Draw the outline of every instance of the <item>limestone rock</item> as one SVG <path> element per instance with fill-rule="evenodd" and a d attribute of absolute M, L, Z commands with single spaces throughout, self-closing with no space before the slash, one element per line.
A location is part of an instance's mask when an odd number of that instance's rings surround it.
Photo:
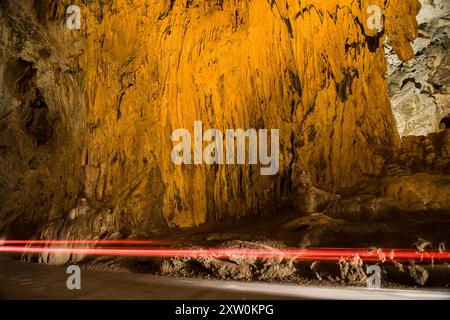
<path fill-rule="evenodd" d="M 100 212 L 90 209 L 89 211 L 73 220 L 61 219 L 53 220 L 38 232 L 38 239 L 41 240 L 93 240 L 106 239 L 111 238 L 113 234 L 117 237 L 121 236 L 120 229 L 116 217 L 111 211 L 103 210 Z M 43 253 L 38 255 L 29 253 L 31 254 L 22 254 L 22 260 L 27 261 L 35 261 L 42 263 L 57 265 L 63 265 L 69 263 L 76 263 L 84 259 L 85 255 L 65 254 L 55 254 Z M 78 246 L 72 243 L 52 244 L 50 246 L 70 248 Z M 91 246 L 95 246 L 94 242 Z"/>
<path fill-rule="evenodd" d="M 429 277 L 429 273 L 426 269 L 421 266 L 415 264 L 411 264 L 413 265 L 408 266 L 408 269 L 412 278 L 415 280 L 418 285 L 424 286 L 426 283 Z"/>
<path fill-rule="evenodd" d="M 223 279 L 252 280 L 267 281 L 282 280 L 294 276 L 296 272 L 296 267 L 292 259 L 276 258 L 259 259 L 238 257 L 231 256 L 227 259 L 220 259 L 206 254 L 202 257 L 181 259 L 177 258 L 172 259 L 163 262 L 161 270 L 164 275 L 197 275 L 201 274 Z M 277 248 L 270 244 L 240 241 L 229 241 L 221 244 L 221 248 L 238 248 L 267 249 L 277 251 Z"/>
<path fill-rule="evenodd" d="M 280 228 L 294 231 L 297 230 L 302 230 L 314 228 L 318 226 L 330 225 L 331 224 L 336 225 L 340 224 L 345 223 L 343 220 L 333 219 L 328 216 L 321 213 L 316 213 L 290 221 L 282 225 Z"/>
<path fill-rule="evenodd" d="M 375 178 L 363 181 L 350 192 L 354 195 L 338 200 L 330 202 L 324 210 L 324 214 L 333 218 L 342 219 L 349 221 L 380 221 L 393 219 L 400 213 L 430 214 L 434 212 L 450 212 L 450 176 L 442 175 L 436 175 L 424 173 L 417 173 L 408 175 L 390 176 Z"/>
<path fill-rule="evenodd" d="M 356 256 L 351 259 L 347 260 L 341 260 L 337 263 L 333 262 L 329 262 L 317 261 L 313 262 L 310 267 L 315 274 L 318 280 L 323 281 L 329 281 L 335 283 L 344 283 L 348 285 L 355 286 L 361 286 L 366 284 L 367 277 L 364 271 L 364 266 L 362 261 L 359 256 Z"/>
<path fill-rule="evenodd" d="M 393 205 L 389 203 L 386 199 L 378 198 L 373 195 L 367 195 L 365 196 L 357 196 L 347 199 L 338 200 L 330 203 L 324 211 L 325 214 L 331 217 L 342 219 L 349 221 L 373 221 L 388 217 L 387 214 Z"/>
<path fill-rule="evenodd" d="M 401 152 L 399 158 L 399 162 L 415 172 L 424 172 L 450 174 L 450 130 L 443 130 L 443 131 L 425 136 L 410 136 L 402 138 L 402 143 Z"/>
<path fill-rule="evenodd" d="M 384 181 L 384 185 L 383 196 L 390 198 L 401 203 L 401 208 L 405 211 L 431 211 L 435 210 L 450 211 L 450 176 L 443 176 L 423 174 L 417 174 L 410 176 L 406 176 L 398 178 L 389 178 Z"/>
<path fill-rule="evenodd" d="M 321 211 L 329 202 L 334 201 L 340 198 L 339 195 L 333 194 L 314 187 L 308 187 L 306 188 L 298 188 L 295 193 L 294 208 L 301 213 L 312 213 Z"/>
<path fill-rule="evenodd" d="M 82 224 L 109 208 L 123 235 L 147 234 L 166 227 L 190 227 L 213 221 L 275 211 L 284 198 L 294 198 L 297 181 L 291 177 L 294 165 L 310 173 L 313 185 L 329 192 L 350 186 L 366 174 L 376 175 L 401 146 L 390 104 L 385 76 L 387 68 L 383 44 L 387 34 L 399 58 L 405 61 L 414 57 L 410 42 L 418 36 L 416 16 L 420 8 L 418 0 L 392 1 L 369 0 L 303 1 L 286 0 L 262 1 L 239 0 L 211 1 L 108 0 L 104 1 L 4 0 L 0 2 L 0 197 L 0 231 L 12 236 L 29 237 L 42 228 L 60 230 L 59 219 L 65 218 L 80 198 L 86 198 L 95 212 L 64 222 L 83 231 L 77 235 L 86 237 L 98 235 L 97 231 L 86 234 Z M 202 121 L 205 128 L 280 129 L 280 169 L 276 176 L 261 176 L 255 166 L 175 166 L 171 160 L 171 133 L 176 129 L 185 128 L 191 131 L 194 120 Z M 362 22 L 368 19 L 368 5 L 379 5 L 384 13 L 383 31 L 372 29 Z M 79 5 L 81 13 L 81 30 L 67 29 L 65 8 L 69 5 Z M 115 224 L 106 223 L 111 234 L 117 232 Z"/>
<path fill-rule="evenodd" d="M 422 9 L 417 19 L 419 23 L 419 38 L 414 41 L 413 48 L 416 58 L 414 62 L 404 63 L 397 58 L 389 42 L 385 45 L 387 57 L 389 64 L 388 78 L 389 84 L 389 93 L 391 97 L 393 110 L 401 136 L 413 135 L 418 136 L 436 132 L 440 129 L 441 120 L 450 116 L 450 26 L 448 22 L 450 18 L 450 3 L 446 0 L 421 0 Z"/>

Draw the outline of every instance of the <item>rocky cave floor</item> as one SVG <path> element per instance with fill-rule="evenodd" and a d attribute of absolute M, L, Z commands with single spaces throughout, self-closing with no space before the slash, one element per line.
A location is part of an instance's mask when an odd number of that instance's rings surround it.
<path fill-rule="evenodd" d="M 233 248 L 267 248 L 275 250 L 279 248 L 300 248 L 320 246 L 325 247 L 364 248 L 399 248 L 423 250 L 432 249 L 445 249 L 445 243 L 450 243 L 450 212 L 442 212 L 431 215 L 424 212 L 406 213 L 388 221 L 366 222 L 351 222 L 340 219 L 334 219 L 320 213 L 298 215 L 298 213 L 287 211 L 276 216 L 255 218 L 245 218 L 239 221 L 229 222 L 157 235 L 157 239 L 167 241 L 169 247 L 197 248 L 202 247 Z M 231 280 L 294 283 L 305 285 L 324 286 L 366 286 L 366 263 L 357 258 L 332 262 L 320 261 L 296 261 L 288 259 L 245 259 L 239 258 L 219 259 L 212 257 L 188 258 L 167 258 L 89 257 L 81 261 L 82 267 L 96 270 L 143 273 L 166 276 Z M 420 287 L 429 287 L 450 288 L 450 266 L 447 262 L 425 263 L 412 260 L 408 263 L 392 262 L 378 262 L 382 269 L 382 287 L 389 288 Z"/>
<path fill-rule="evenodd" d="M 377 263 L 381 267 L 383 287 L 419 287 L 450 288 L 450 266 L 448 260 L 394 260 L 380 254 L 380 249 L 411 249 L 415 252 L 429 251 L 446 251 L 450 243 L 450 130 L 443 130 L 437 134 L 404 141 L 400 163 L 386 164 L 378 176 L 367 176 L 352 187 L 330 193 L 313 185 L 307 172 L 301 172 L 295 177 L 298 181 L 291 200 L 281 201 L 277 212 L 224 220 L 187 229 L 168 229 L 141 234 L 127 232 L 114 226 L 120 225 L 120 211 L 107 210 L 96 207 L 85 198 L 66 215 L 50 222 L 33 238 L 42 240 L 87 239 L 146 239 L 164 241 L 164 248 L 244 248 L 274 250 L 286 248 L 354 248 L 372 250 L 380 259 L 376 261 L 365 261 L 354 255 L 332 261 L 296 260 L 287 257 L 255 259 L 231 256 L 226 259 L 216 257 L 208 253 L 194 258 L 159 258 L 103 257 L 43 254 L 25 254 L 20 258 L 25 261 L 53 264 L 79 264 L 89 269 L 135 272 L 174 277 L 197 277 L 227 280 L 258 281 L 344 286 L 367 286 L 366 267 Z"/>

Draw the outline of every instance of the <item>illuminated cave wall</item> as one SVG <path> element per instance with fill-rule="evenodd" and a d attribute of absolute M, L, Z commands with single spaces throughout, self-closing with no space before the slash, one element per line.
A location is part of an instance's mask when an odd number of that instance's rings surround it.
<path fill-rule="evenodd" d="M 314 0 L 247 0 L 201 1 L 121 0 L 107 1 L 3 0 L 0 4 L 0 200 L 1 230 L 14 236 L 29 236 L 47 221 L 59 218 L 63 226 L 79 215 L 91 215 L 90 228 L 118 230 L 124 234 L 145 234 L 162 226 L 187 227 L 230 217 L 269 213 L 294 197 L 298 174 L 305 169 L 315 185 L 331 191 L 350 186 L 365 174 L 377 174 L 399 147 L 399 138 L 389 102 L 383 42 L 387 34 L 398 57 L 404 62 L 414 57 L 410 42 L 417 37 L 418 27 L 415 17 L 420 8 L 419 1 L 345 0 L 328 1 Z M 178 128 L 192 129 L 195 120 L 202 120 L 205 128 L 280 129 L 280 170 L 276 176 L 261 176 L 256 166 L 175 166 L 171 161 L 171 133 Z M 366 8 L 376 4 L 385 10 L 385 28 L 378 32 L 367 27 L 368 14 Z M 70 3 L 81 7 L 81 30 L 66 29 L 64 12 Z"/>

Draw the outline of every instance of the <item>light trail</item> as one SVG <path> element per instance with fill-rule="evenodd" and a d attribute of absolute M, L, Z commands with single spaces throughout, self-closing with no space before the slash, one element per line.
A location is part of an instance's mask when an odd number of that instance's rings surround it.
<path fill-rule="evenodd" d="M 0 245 L 38 245 L 36 244 L 45 245 L 68 245 L 72 244 L 74 245 L 78 245 L 82 244 L 87 245 L 91 244 L 96 245 L 154 245 L 169 244 L 169 241 L 161 240 L 0 240 Z"/>
<path fill-rule="evenodd" d="M 430 251 L 420 252 L 412 250 L 399 249 L 381 250 L 347 248 L 339 249 L 335 248 L 331 249 L 324 248 L 318 249 L 268 249 L 220 248 L 149 248 L 145 247 L 137 248 L 110 248 L 106 247 L 100 248 L 78 247 L 69 248 L 63 247 L 33 247 L 11 246 L 0 246 L 0 252 L 15 253 L 31 253 L 38 254 L 42 253 L 53 254 L 112 256 L 147 257 L 173 258 L 175 257 L 182 258 L 206 258 L 211 257 L 215 258 L 266 259 L 290 259 L 302 261 L 313 261 L 317 260 L 326 261 L 350 260 L 359 255 L 362 261 L 379 262 L 390 262 L 394 261 L 403 262 L 413 260 L 437 262 L 443 260 L 450 260 L 450 251 Z M 382 258 L 380 252 L 385 255 Z"/>

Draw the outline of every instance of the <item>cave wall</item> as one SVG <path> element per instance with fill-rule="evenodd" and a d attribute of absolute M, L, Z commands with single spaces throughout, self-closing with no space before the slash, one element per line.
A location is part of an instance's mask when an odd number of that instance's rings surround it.
<path fill-rule="evenodd" d="M 52 218 L 64 215 L 80 195 L 81 180 L 84 174 L 80 167 L 81 159 L 81 149 L 85 128 L 84 120 L 86 116 L 84 106 L 83 90 L 84 75 L 79 66 L 79 52 L 73 49 L 78 40 L 69 33 L 60 28 L 53 22 L 59 14 L 50 5 L 46 7 L 43 2 L 19 1 L 0 1 L 0 203 L 0 229 L 10 237 L 25 238 L 32 235 L 45 223 Z"/>
<path fill-rule="evenodd" d="M 147 234 L 164 226 L 189 227 L 212 221 L 254 214 L 272 213 L 293 198 L 301 171 L 307 171 L 315 185 L 330 191 L 350 186 L 363 176 L 379 173 L 384 163 L 394 157 L 399 147 L 399 139 L 387 92 L 386 69 L 383 43 L 387 34 L 400 60 L 407 61 L 415 56 L 409 42 L 417 38 L 418 26 L 415 18 L 420 8 L 419 1 L 345 0 L 328 1 L 258 0 L 190 1 L 123 0 L 105 1 L 2 0 L 0 4 L 0 94 L 0 145 L 1 231 L 26 236 L 49 220 L 46 231 L 56 227 L 55 219 L 61 219 L 53 238 L 62 236 L 60 231 L 81 215 L 113 217 L 112 229 L 123 234 Z M 261 176 L 257 166 L 174 165 L 170 158 L 172 148 L 171 133 L 180 128 L 192 129 L 195 120 L 201 120 L 205 128 L 280 129 L 280 169 L 276 176 Z M 385 28 L 378 32 L 367 27 L 367 6 L 375 4 L 384 9 Z M 81 31 L 65 28 L 65 10 L 69 4 L 77 4 L 82 10 Z M 93 225 L 103 223 L 89 219 Z"/>
<path fill-rule="evenodd" d="M 419 36 L 412 44 L 416 59 L 404 64 L 396 55 L 389 42 L 385 45 L 388 64 L 388 71 L 389 93 L 392 103 L 392 107 L 396 120 L 399 132 L 402 137 L 411 135 L 422 136 L 439 131 L 442 119 L 450 116 L 450 26 L 448 22 L 450 18 L 450 2 L 446 0 L 421 0 L 422 8 L 417 18 L 419 25 Z"/>

